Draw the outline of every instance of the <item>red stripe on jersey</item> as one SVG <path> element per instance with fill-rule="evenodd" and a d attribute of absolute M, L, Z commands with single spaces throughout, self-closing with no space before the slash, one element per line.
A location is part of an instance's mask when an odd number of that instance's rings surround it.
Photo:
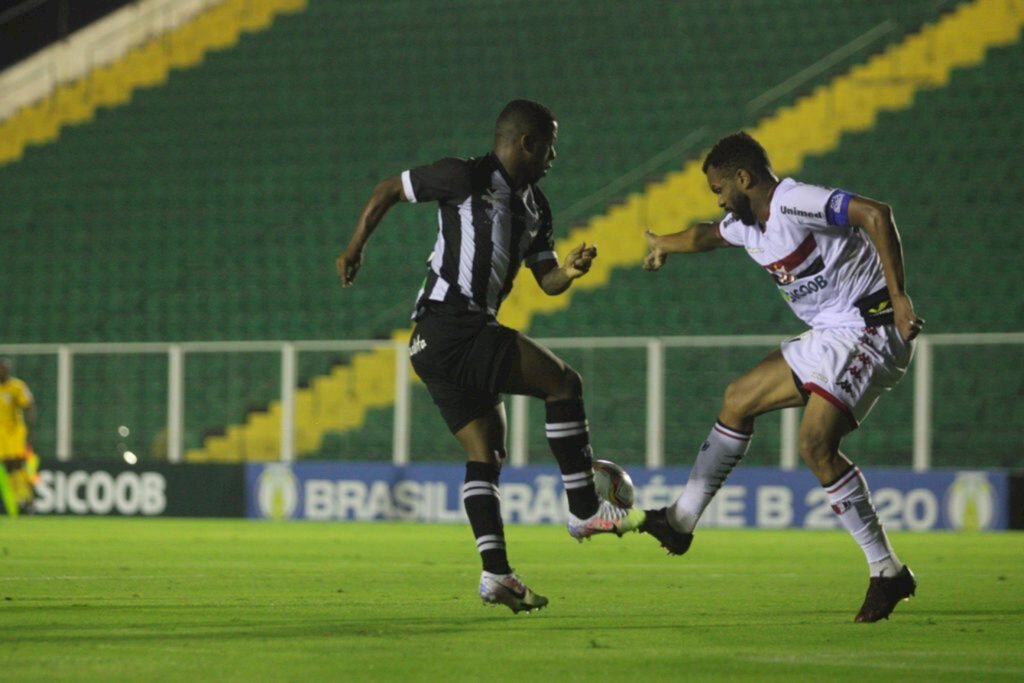
<path fill-rule="evenodd" d="M 777 262 L 764 266 L 768 270 L 772 272 L 777 272 L 779 271 L 788 273 L 805 261 L 810 254 L 818 247 L 813 234 L 809 234 L 807 238 L 793 252 Z"/>

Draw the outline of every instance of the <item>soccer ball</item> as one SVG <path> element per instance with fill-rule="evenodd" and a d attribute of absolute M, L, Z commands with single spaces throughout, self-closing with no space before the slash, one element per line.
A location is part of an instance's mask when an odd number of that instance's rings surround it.
<path fill-rule="evenodd" d="M 626 508 L 632 507 L 635 501 L 635 489 L 630 476 L 624 469 L 615 463 L 607 460 L 597 460 L 593 461 L 594 483 L 597 493 L 602 499 L 606 500 L 619 507 Z"/>

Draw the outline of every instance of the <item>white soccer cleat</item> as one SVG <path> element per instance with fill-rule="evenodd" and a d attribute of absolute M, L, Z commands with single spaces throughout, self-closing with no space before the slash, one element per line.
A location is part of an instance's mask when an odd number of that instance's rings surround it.
<path fill-rule="evenodd" d="M 541 595 L 534 593 L 514 572 L 509 574 L 494 574 L 483 570 L 479 586 L 479 593 L 485 604 L 503 604 L 507 606 L 515 613 L 522 611 L 529 612 L 533 610 L 542 608 L 548 604 L 548 599 Z"/>
<path fill-rule="evenodd" d="M 597 511 L 589 518 L 581 519 L 570 513 L 567 526 L 569 534 L 579 541 L 601 533 L 614 533 L 620 537 L 625 533 L 638 530 L 645 520 L 645 514 L 643 510 L 636 508 L 625 509 L 614 505 L 608 501 L 602 500 Z"/>

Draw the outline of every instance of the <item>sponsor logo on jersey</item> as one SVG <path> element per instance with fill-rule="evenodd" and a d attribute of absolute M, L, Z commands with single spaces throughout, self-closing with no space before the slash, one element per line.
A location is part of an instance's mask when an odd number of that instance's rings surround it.
<path fill-rule="evenodd" d="M 868 313 L 875 315 L 880 314 L 889 310 L 891 303 L 889 300 L 884 300 L 875 307 L 868 309 Z"/>
<path fill-rule="evenodd" d="M 427 342 L 418 335 L 410 342 L 409 353 L 410 357 L 414 356 L 420 352 L 427 347 Z"/>
<path fill-rule="evenodd" d="M 829 284 L 823 275 L 817 275 L 816 277 L 788 290 L 780 290 L 784 298 L 790 303 L 794 303 L 812 294 L 814 294 L 825 289 Z"/>
<path fill-rule="evenodd" d="M 822 218 L 822 212 L 810 212 L 801 210 L 793 207 L 781 206 L 781 210 L 782 214 L 807 218 Z"/>

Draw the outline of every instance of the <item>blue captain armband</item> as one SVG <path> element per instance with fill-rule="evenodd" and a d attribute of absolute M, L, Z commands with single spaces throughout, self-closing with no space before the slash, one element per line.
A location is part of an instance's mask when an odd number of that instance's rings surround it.
<path fill-rule="evenodd" d="M 855 194 L 842 190 L 835 190 L 830 196 L 827 202 L 825 211 L 826 219 L 829 225 L 841 227 L 848 227 L 850 224 L 848 213 L 849 203 Z"/>

